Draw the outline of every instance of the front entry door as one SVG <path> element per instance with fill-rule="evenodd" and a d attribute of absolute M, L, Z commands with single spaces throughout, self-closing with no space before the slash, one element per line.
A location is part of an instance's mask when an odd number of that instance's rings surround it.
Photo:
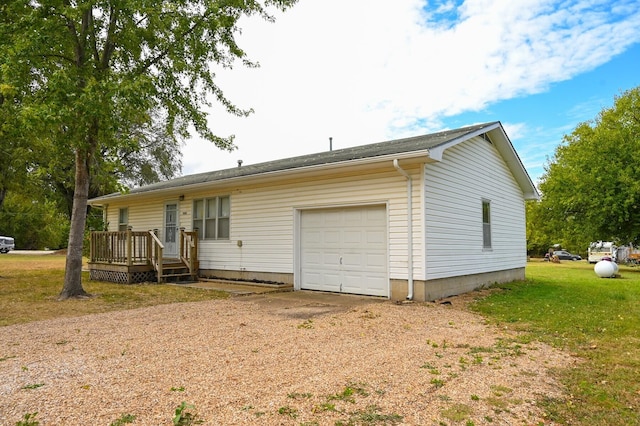
<path fill-rule="evenodd" d="M 178 258 L 178 248 L 177 244 L 178 238 L 178 203 L 167 203 L 165 205 L 163 241 L 164 247 L 164 257 L 173 258 Z"/>

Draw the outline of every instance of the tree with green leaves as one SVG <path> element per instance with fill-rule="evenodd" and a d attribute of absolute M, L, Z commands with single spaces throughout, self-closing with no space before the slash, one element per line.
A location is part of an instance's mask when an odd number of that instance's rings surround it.
<path fill-rule="evenodd" d="M 18 188 L 24 187 L 29 179 L 28 171 L 33 168 L 34 154 L 34 146 L 29 144 L 21 131 L 19 120 L 20 111 L 22 103 L 20 94 L 13 88 L 0 82 L 0 157 L 3 161 L 0 165 L 0 211 L 4 205 L 5 198 L 9 192 Z"/>
<path fill-rule="evenodd" d="M 106 146 L 102 148 L 92 164 L 88 197 L 92 198 L 124 189 L 153 183 L 175 177 L 181 171 L 182 159 L 179 141 L 164 132 L 161 126 L 154 128 L 131 129 L 129 134 L 136 143 L 119 146 Z M 61 145 L 52 145 L 48 156 L 41 152 L 35 164 L 34 171 L 31 176 L 37 179 L 40 185 L 49 190 L 51 198 L 57 201 L 61 211 L 71 217 L 73 205 L 74 186 L 74 157 L 72 147 Z"/>
<path fill-rule="evenodd" d="M 11 236 L 15 238 L 16 249 L 42 249 L 47 248 L 56 249 L 65 247 L 69 228 L 68 216 L 60 211 L 56 202 L 49 200 L 44 191 L 25 193 L 11 190 L 5 200 L 5 208 L 0 211 L 0 235 Z"/>
<path fill-rule="evenodd" d="M 61 299 L 86 296 L 81 280 L 83 238 L 92 173 L 98 166 L 121 165 L 117 156 L 129 150 L 136 152 L 145 139 L 140 137 L 140 130 L 155 128 L 172 141 L 185 140 L 191 127 L 203 138 L 223 149 L 233 148 L 233 136 L 217 136 L 210 128 L 205 110 L 212 100 L 222 103 L 229 113 L 241 116 L 249 114 L 251 110 L 240 109 L 227 99 L 215 80 L 215 67 L 231 67 L 239 62 L 248 67 L 256 66 L 235 41 L 241 16 L 258 15 L 267 20 L 273 20 L 268 8 L 286 9 L 294 4 L 295 0 L 70 0 L 7 0 L 0 5 L 1 84 L 24 95 L 24 107 L 21 111 L 21 123 L 29 123 L 31 134 L 51 143 L 52 152 L 63 152 L 67 149 L 73 157 L 74 173 L 73 202 L 64 285 L 60 295 Z"/>
<path fill-rule="evenodd" d="M 603 109 L 593 121 L 579 124 L 571 134 L 565 136 L 562 144 L 557 147 L 554 157 L 547 166 L 540 184 L 543 199 L 535 208 L 539 226 L 552 238 L 564 246 L 585 249 L 590 241 L 603 240 L 638 244 L 640 240 L 640 87 L 627 91 L 616 97 L 612 107 Z"/>

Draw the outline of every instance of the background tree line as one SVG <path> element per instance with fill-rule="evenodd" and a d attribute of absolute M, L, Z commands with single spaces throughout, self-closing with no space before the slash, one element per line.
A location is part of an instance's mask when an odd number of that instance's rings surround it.
<path fill-rule="evenodd" d="M 614 98 L 613 106 L 603 109 L 593 120 L 579 124 L 571 133 L 565 136 L 546 166 L 539 185 L 542 200 L 527 204 L 527 237 L 529 254 L 537 255 L 545 253 L 552 244 L 560 244 L 567 249 L 584 254 L 592 241 L 612 241 L 622 244 L 640 245 L 640 86 L 624 92 Z"/>

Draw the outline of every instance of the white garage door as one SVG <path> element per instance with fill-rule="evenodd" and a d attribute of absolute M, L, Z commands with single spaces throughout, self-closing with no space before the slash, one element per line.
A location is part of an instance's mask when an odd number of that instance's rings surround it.
<path fill-rule="evenodd" d="M 387 230 L 386 207 L 382 205 L 361 207 L 301 211 L 301 263 L 301 288 L 305 289 L 380 296 L 388 296 L 387 251 Z"/>

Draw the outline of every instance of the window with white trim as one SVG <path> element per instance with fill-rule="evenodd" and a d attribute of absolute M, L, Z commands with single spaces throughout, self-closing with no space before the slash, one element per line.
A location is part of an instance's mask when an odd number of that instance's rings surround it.
<path fill-rule="evenodd" d="M 128 225 L 128 208 L 119 208 L 119 212 L 118 231 L 122 232 L 127 231 Z"/>
<path fill-rule="evenodd" d="M 492 245 L 491 236 L 491 222 L 490 201 L 486 200 L 482 200 L 482 220 L 483 242 L 483 249 L 491 249 Z"/>
<path fill-rule="evenodd" d="M 230 196 L 218 196 L 209 198 L 197 199 L 193 201 L 193 230 L 198 232 L 199 239 L 220 240 L 228 240 L 230 235 L 229 229 L 230 227 Z"/>

